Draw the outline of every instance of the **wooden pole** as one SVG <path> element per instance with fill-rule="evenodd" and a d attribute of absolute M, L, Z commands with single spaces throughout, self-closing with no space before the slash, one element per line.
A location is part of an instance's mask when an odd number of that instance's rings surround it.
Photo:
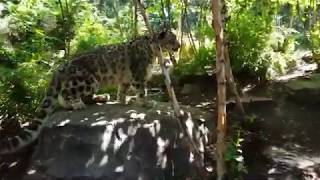
<path fill-rule="evenodd" d="M 226 114 L 226 65 L 224 43 L 224 33 L 222 24 L 221 13 L 220 14 L 221 8 L 221 4 L 220 0 L 212 0 L 212 14 L 213 20 L 212 25 L 216 35 L 216 59 L 217 81 L 217 108 L 218 106 L 217 125 L 216 156 L 216 161 L 217 179 L 222 180 L 226 173 L 225 160 L 224 162 L 225 145 L 226 127 L 227 123 Z"/>

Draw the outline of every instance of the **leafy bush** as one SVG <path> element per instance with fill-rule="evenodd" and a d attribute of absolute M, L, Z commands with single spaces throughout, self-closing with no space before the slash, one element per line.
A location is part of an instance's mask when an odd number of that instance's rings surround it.
<path fill-rule="evenodd" d="M 258 62 L 262 65 L 260 69 L 261 70 L 259 74 L 264 74 L 265 79 L 272 79 L 279 75 L 283 75 L 287 73 L 296 66 L 296 59 L 292 56 L 295 49 L 295 35 L 296 31 L 290 28 L 278 27 L 270 34 L 270 37 L 267 42 L 267 46 L 261 53 L 258 58 Z"/>
<path fill-rule="evenodd" d="M 296 66 L 296 59 L 293 58 L 291 54 L 288 54 L 280 52 L 275 52 L 269 47 L 270 48 L 266 48 L 258 58 L 262 65 L 265 65 L 259 69 L 261 70 L 260 74 L 264 74 L 266 79 L 272 79 L 280 75 L 283 75 L 287 73 Z"/>
<path fill-rule="evenodd" d="M 320 63 L 320 22 L 318 21 L 311 30 L 310 32 L 310 36 L 312 47 L 314 60 L 315 59 L 319 65 Z"/>
<path fill-rule="evenodd" d="M 227 26 L 228 35 L 230 42 L 230 59 L 233 71 L 236 73 L 240 73 L 246 70 L 259 76 L 264 76 L 263 71 L 261 71 L 261 67 L 263 70 L 264 68 L 266 61 L 259 61 L 258 57 L 262 51 L 266 46 L 267 41 L 271 30 L 271 26 L 268 20 L 261 16 L 256 16 L 249 11 L 242 13 L 230 20 Z"/>
<path fill-rule="evenodd" d="M 194 53 L 191 47 L 187 47 L 183 47 L 182 52 L 183 55 L 184 53 L 184 56 L 180 58 L 176 67 L 175 68 L 174 73 L 178 76 L 193 74 L 207 74 L 209 69 L 210 72 L 211 70 L 212 72 L 215 61 L 215 48 L 202 46 Z"/>

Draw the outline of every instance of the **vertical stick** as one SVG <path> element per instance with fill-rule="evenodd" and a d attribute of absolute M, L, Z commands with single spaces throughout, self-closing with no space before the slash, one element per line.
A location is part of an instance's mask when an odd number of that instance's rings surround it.
<path fill-rule="evenodd" d="M 216 147 L 217 179 L 222 180 L 226 173 L 226 169 L 224 159 L 225 147 L 226 123 L 226 72 L 225 67 L 226 61 L 225 63 L 224 44 L 224 39 L 223 35 L 224 35 L 221 17 L 221 4 L 220 0 L 212 0 L 212 14 L 213 20 L 212 25 L 216 35 L 216 54 L 217 84 L 218 87 L 217 92 L 218 113 L 217 122 L 217 134 Z"/>

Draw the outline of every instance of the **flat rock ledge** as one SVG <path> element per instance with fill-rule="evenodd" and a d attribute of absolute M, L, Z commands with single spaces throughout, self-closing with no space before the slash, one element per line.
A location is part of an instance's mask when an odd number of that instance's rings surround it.
<path fill-rule="evenodd" d="M 59 111 L 52 115 L 49 121 L 48 128 L 45 128 L 36 149 L 23 180 L 63 180 L 67 179 L 96 180 L 112 180 L 119 179 L 123 180 L 172 179 L 184 179 L 187 177 L 193 177 L 197 175 L 195 164 L 198 164 L 200 160 L 194 157 L 189 148 L 188 142 L 182 133 L 175 119 L 173 119 L 171 105 L 167 103 L 158 103 L 152 108 L 145 108 L 135 105 L 122 105 L 116 104 L 92 105 L 83 110 L 77 111 Z M 193 114 L 187 118 L 186 124 L 198 148 L 203 151 L 204 145 L 208 140 L 208 130 L 206 120 L 212 121 L 214 116 L 196 109 L 185 107 L 185 109 Z"/>

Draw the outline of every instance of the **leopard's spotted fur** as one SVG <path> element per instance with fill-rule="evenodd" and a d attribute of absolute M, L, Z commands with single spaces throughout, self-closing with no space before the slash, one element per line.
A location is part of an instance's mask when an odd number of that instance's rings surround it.
<path fill-rule="evenodd" d="M 53 100 L 58 100 L 59 104 L 65 108 L 80 109 L 85 107 L 83 99 L 92 97 L 98 90 L 101 87 L 115 84 L 119 86 L 118 95 L 118 99 L 121 103 L 125 103 L 125 95 L 130 85 L 135 86 L 139 98 L 146 97 L 146 83 L 150 76 L 150 70 L 156 56 L 159 51 L 159 45 L 164 49 L 171 52 L 179 49 L 180 45 L 175 35 L 169 31 L 163 31 L 158 33 L 155 33 L 153 37 L 147 36 L 141 36 L 131 41 L 115 45 L 109 45 L 98 48 L 90 52 L 76 56 L 68 62 L 60 66 L 54 75 L 52 80 L 48 88 L 47 93 L 43 100 L 35 119 L 27 126 L 20 131 L 17 136 L 0 140 L 0 154 L 4 154 L 14 152 L 20 149 L 33 141 L 37 138 L 49 115 L 53 113 L 54 109 L 53 104 Z"/>

